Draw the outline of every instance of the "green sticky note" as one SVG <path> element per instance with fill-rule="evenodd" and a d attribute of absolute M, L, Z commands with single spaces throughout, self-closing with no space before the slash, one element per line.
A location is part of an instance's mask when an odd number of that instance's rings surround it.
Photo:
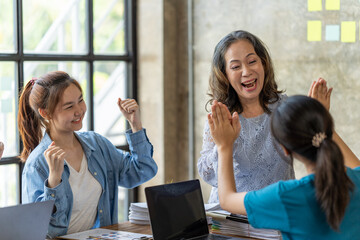
<path fill-rule="evenodd" d="M 341 42 L 355 42 L 356 38 L 356 22 L 354 21 L 344 21 L 342 22 L 341 23 Z"/>
<path fill-rule="evenodd" d="M 307 40 L 311 42 L 312 41 L 321 41 L 322 31 L 321 32 L 322 25 L 321 21 L 308 21 L 307 24 Z"/>
<path fill-rule="evenodd" d="M 308 0 L 308 11 L 322 11 L 322 0 Z"/>
<path fill-rule="evenodd" d="M 340 10 L 340 0 L 326 0 L 325 7 L 326 10 Z"/>

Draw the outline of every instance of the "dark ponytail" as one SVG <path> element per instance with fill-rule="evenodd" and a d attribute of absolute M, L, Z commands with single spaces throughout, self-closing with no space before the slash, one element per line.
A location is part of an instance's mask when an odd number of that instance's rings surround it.
<path fill-rule="evenodd" d="M 348 177 L 345 169 L 343 156 L 339 147 L 332 139 L 332 136 L 334 127 L 332 117 L 322 104 L 316 100 L 305 96 L 294 96 L 288 98 L 286 102 L 282 103 L 273 113 L 271 123 L 271 130 L 276 140 L 291 152 L 294 152 L 315 163 L 315 180 L 316 198 L 325 214 L 328 223 L 333 230 L 338 230 L 345 213 L 346 208 L 350 200 L 350 192 L 354 189 L 354 185 Z M 324 136 L 314 141 L 319 134 Z"/>
<path fill-rule="evenodd" d="M 33 79 L 28 82 L 23 89 L 19 99 L 18 122 L 18 126 L 23 145 L 23 149 L 20 158 L 22 162 L 25 162 L 30 153 L 40 142 L 43 136 L 42 132 L 43 128 L 48 134 L 50 131 L 50 127 L 49 122 L 42 118 L 38 111 L 39 108 L 45 110 L 50 117 L 53 114 L 58 103 L 61 99 L 63 93 L 70 84 L 74 84 L 82 92 L 81 87 L 77 81 L 71 77 L 66 72 L 58 71 L 54 71 L 46 74 L 38 79 Z"/>
<path fill-rule="evenodd" d="M 42 137 L 40 115 L 31 108 L 30 103 L 30 96 L 32 88 L 34 84 L 33 80 L 27 83 L 22 92 L 20 96 L 19 102 L 18 119 L 18 125 L 19 131 L 23 144 L 23 150 L 20 156 L 21 161 L 25 162 L 26 159 L 30 153 L 39 143 Z"/>
<path fill-rule="evenodd" d="M 339 230 L 340 223 L 345 213 L 346 208 L 350 200 L 349 189 L 351 192 L 354 188 L 354 185 L 347 176 L 342 154 L 340 149 L 336 143 L 332 139 L 326 138 L 321 144 L 318 150 L 315 171 L 315 179 L 316 197 L 326 215 L 327 220 L 330 226 L 335 230 Z"/>

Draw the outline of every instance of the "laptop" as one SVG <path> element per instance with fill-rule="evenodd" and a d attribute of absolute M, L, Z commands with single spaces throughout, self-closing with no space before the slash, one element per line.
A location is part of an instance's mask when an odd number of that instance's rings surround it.
<path fill-rule="evenodd" d="M 39 202 L 0 208 L 0 239 L 13 240 L 45 240 L 54 204 L 54 200 L 48 200 L 50 201 Z"/>
<path fill-rule="evenodd" d="M 203 239 L 223 240 L 242 239 L 246 239 L 226 236 L 222 235 L 210 234 L 207 222 L 199 179 L 194 180 L 148 187 L 145 188 L 146 199 L 149 213 L 152 231 L 154 240 Z"/>

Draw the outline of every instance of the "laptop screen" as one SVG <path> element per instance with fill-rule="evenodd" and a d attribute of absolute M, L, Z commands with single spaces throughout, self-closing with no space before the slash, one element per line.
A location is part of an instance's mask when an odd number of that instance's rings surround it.
<path fill-rule="evenodd" d="M 201 190 L 199 180 L 193 180 L 189 181 L 167 184 L 145 188 L 145 192 L 147 201 L 151 224 L 154 240 L 173 240 L 201 236 L 209 233 Z"/>

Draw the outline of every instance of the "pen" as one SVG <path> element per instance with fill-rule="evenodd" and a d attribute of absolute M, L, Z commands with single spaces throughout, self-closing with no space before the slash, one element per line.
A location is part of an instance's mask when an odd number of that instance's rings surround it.
<path fill-rule="evenodd" d="M 206 212 L 206 215 L 212 217 L 214 219 L 226 219 L 238 222 L 240 222 L 244 223 L 249 224 L 249 223 L 246 217 L 231 215 L 226 215 L 210 212 Z"/>
<path fill-rule="evenodd" d="M 227 219 L 234 221 L 245 223 L 249 224 L 247 223 L 249 223 L 247 219 L 239 217 L 235 217 L 230 215 L 231 216 L 226 216 L 226 220 Z"/>
<path fill-rule="evenodd" d="M 103 238 L 98 236 L 90 236 L 86 239 L 97 240 L 109 240 L 107 238 Z"/>

